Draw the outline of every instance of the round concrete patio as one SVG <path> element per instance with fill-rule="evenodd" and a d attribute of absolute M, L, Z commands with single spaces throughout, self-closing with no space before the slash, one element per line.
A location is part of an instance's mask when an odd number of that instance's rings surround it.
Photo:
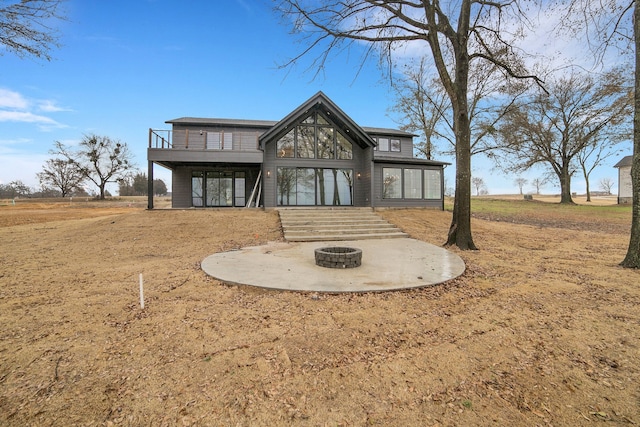
<path fill-rule="evenodd" d="M 296 291 L 308 291 L 338 293 L 343 292 L 368 292 L 387 291 L 422 287 L 438 284 L 461 275 L 465 269 L 464 263 L 459 256 L 440 247 L 408 238 L 325 242 L 274 242 L 261 246 L 249 247 L 227 252 L 213 254 L 202 261 L 201 268 L 209 275 L 226 283 L 247 285 L 265 288 Z M 315 264 L 314 253 L 315 249 L 330 246 L 346 246 L 362 249 L 362 265 L 356 268 L 340 269 L 325 268 Z"/>

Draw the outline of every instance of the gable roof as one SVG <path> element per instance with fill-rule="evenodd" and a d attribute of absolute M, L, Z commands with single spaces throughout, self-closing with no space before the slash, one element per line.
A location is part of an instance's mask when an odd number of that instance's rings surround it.
<path fill-rule="evenodd" d="M 371 146 L 377 146 L 376 142 L 358 125 L 332 101 L 321 91 L 319 91 L 305 102 L 281 120 L 259 137 L 260 146 L 264 148 L 264 143 L 282 133 L 283 133 L 292 126 L 299 120 L 307 116 L 309 112 L 315 109 L 319 109 L 331 119 L 343 132 L 347 134 L 362 147 Z"/>
<path fill-rule="evenodd" d="M 619 161 L 615 166 L 614 164 L 614 168 L 619 168 L 623 167 L 632 166 L 633 155 L 630 156 L 626 156 Z"/>

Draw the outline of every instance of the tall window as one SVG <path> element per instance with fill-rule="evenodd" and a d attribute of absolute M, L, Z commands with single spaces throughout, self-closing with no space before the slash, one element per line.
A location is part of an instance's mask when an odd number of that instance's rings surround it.
<path fill-rule="evenodd" d="M 337 145 L 336 158 L 339 159 L 349 160 L 353 158 L 352 144 L 339 132 L 336 132 L 337 138 L 337 142 L 336 140 Z"/>
<path fill-rule="evenodd" d="M 353 158 L 353 147 L 351 142 L 320 113 L 313 113 L 302 121 L 301 123 L 282 137 L 276 143 L 276 157 L 281 158 L 288 158 L 297 157 L 297 158 L 349 160 Z"/>
<path fill-rule="evenodd" d="M 297 157 L 302 158 L 315 158 L 315 126 L 297 126 Z"/>
<path fill-rule="evenodd" d="M 233 173 L 226 171 L 208 171 L 206 174 L 206 206 L 233 206 Z"/>
<path fill-rule="evenodd" d="M 440 170 L 424 170 L 424 177 L 425 199 L 438 199 L 442 198 L 441 184 L 442 180 Z"/>
<path fill-rule="evenodd" d="M 422 198 L 422 169 L 404 169 L 404 198 L 409 199 L 418 199 Z"/>
<path fill-rule="evenodd" d="M 325 159 L 335 159 L 335 154 L 334 129 L 329 127 L 318 127 L 318 158 Z"/>
<path fill-rule="evenodd" d="M 433 169 L 403 168 L 382 168 L 382 197 L 385 199 L 403 199 L 407 200 L 416 199 L 442 199 L 441 178 L 441 170 Z"/>
<path fill-rule="evenodd" d="M 192 205 L 195 207 L 201 207 L 204 205 L 203 192 L 204 187 L 203 172 L 193 172 L 192 177 Z"/>
<path fill-rule="evenodd" d="M 286 158 L 290 158 L 294 157 L 295 143 L 295 130 L 293 129 L 277 141 L 277 157 Z"/>
<path fill-rule="evenodd" d="M 383 198 L 388 199 L 402 198 L 402 168 L 383 168 L 383 190 L 382 194 Z"/>
<path fill-rule="evenodd" d="M 332 206 L 352 206 L 353 184 L 353 169 L 317 168 L 304 168 L 280 167 L 277 169 L 276 190 L 277 204 L 281 206 L 300 206 L 309 205 Z"/>

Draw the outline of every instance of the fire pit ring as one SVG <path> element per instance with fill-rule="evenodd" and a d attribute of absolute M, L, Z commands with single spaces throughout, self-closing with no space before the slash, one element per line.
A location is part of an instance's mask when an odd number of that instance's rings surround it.
<path fill-rule="evenodd" d="M 340 269 L 345 268 L 353 268 L 361 266 L 362 256 L 362 250 L 357 248 L 345 247 L 325 247 L 321 248 L 315 249 L 315 257 L 316 265 L 328 268 L 336 268 Z"/>

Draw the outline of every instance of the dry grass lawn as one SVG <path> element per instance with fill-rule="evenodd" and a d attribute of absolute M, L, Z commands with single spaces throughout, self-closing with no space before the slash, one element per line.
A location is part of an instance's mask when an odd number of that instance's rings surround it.
<path fill-rule="evenodd" d="M 469 268 L 462 277 L 441 286 L 391 293 L 335 295 L 284 292 L 225 285 L 206 276 L 198 267 L 201 260 L 212 253 L 282 239 L 277 212 L 256 210 L 145 210 L 137 204 L 63 205 L 0 205 L 0 426 L 140 426 L 264 426 L 287 425 L 314 426 L 548 426 L 640 425 L 640 271 L 619 268 L 628 243 L 629 216 L 575 213 L 570 210 L 554 215 L 542 206 L 539 213 L 480 214 L 473 220 L 474 238 L 480 252 L 458 252 Z M 441 245 L 448 229 L 451 213 L 427 210 L 386 210 L 379 213 L 419 240 Z M 146 309 L 138 305 L 138 274 L 144 274 Z"/>

